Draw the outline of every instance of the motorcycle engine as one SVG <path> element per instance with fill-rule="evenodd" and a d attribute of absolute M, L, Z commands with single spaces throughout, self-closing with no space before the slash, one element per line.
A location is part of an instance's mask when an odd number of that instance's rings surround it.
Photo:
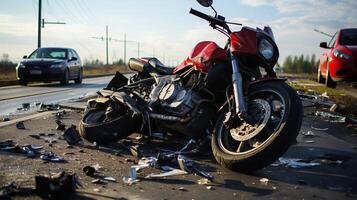
<path fill-rule="evenodd" d="M 165 85 L 160 92 L 158 98 L 160 102 L 161 105 L 165 111 L 173 115 L 182 117 L 186 115 L 195 107 L 195 103 L 199 98 L 197 95 L 190 90 L 187 90 L 177 83 L 173 82 L 172 82 Z"/>

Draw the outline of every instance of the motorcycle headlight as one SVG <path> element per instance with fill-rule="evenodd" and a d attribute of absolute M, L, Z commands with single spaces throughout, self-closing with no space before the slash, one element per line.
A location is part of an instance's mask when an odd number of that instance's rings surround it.
<path fill-rule="evenodd" d="M 265 39 L 261 39 L 258 47 L 259 53 L 267 60 L 272 60 L 272 59 L 274 55 L 274 48 L 272 44 L 267 40 Z"/>
<path fill-rule="evenodd" d="M 64 63 L 55 63 L 57 64 L 53 64 L 52 63 L 51 68 L 60 68 L 64 67 Z"/>
<path fill-rule="evenodd" d="M 351 59 L 351 56 L 341 51 L 336 49 L 336 50 L 333 51 L 333 55 L 337 58 L 338 58 L 347 59 L 345 60 Z"/>

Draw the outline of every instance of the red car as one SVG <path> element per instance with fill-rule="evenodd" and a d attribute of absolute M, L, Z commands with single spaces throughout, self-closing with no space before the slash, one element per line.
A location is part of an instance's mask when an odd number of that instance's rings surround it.
<path fill-rule="evenodd" d="M 357 81 L 357 28 L 352 28 L 350 29 L 342 29 L 336 32 L 328 44 L 325 42 L 320 43 L 320 47 L 327 49 L 320 57 L 320 62 L 318 70 L 318 83 L 324 83 L 328 87 L 335 88 L 337 81 Z"/>

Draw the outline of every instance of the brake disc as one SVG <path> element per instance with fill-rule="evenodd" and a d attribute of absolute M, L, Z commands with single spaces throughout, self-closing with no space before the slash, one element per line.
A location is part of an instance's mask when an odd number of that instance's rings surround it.
<path fill-rule="evenodd" d="M 261 99 L 254 99 L 250 104 L 248 108 L 248 115 L 253 118 L 252 123 L 248 123 L 244 121 L 240 123 L 239 127 L 230 129 L 230 133 L 234 140 L 239 141 L 245 141 L 251 139 L 263 130 L 269 120 L 271 114 L 271 110 L 269 102 L 265 100 Z"/>

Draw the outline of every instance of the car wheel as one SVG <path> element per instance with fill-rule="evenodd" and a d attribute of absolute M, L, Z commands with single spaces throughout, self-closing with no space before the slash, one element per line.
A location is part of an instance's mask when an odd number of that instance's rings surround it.
<path fill-rule="evenodd" d="M 19 79 L 19 84 L 25 86 L 29 85 L 28 84 L 28 81 L 20 80 Z"/>
<path fill-rule="evenodd" d="M 74 80 L 76 84 L 81 84 L 83 79 L 83 71 L 81 68 L 80 71 L 79 71 L 77 79 Z"/>
<path fill-rule="evenodd" d="M 69 70 L 67 69 L 66 68 L 63 79 L 61 82 L 62 85 L 67 85 L 69 82 Z"/>
<path fill-rule="evenodd" d="M 318 68 L 317 77 L 317 82 L 320 83 L 325 83 L 325 78 L 322 76 L 321 71 L 320 65 Z"/>
<path fill-rule="evenodd" d="M 326 78 L 325 83 L 326 87 L 332 88 L 336 88 L 336 84 L 337 86 L 336 82 L 333 81 L 330 74 L 329 65 L 327 68 L 326 74 Z"/>

